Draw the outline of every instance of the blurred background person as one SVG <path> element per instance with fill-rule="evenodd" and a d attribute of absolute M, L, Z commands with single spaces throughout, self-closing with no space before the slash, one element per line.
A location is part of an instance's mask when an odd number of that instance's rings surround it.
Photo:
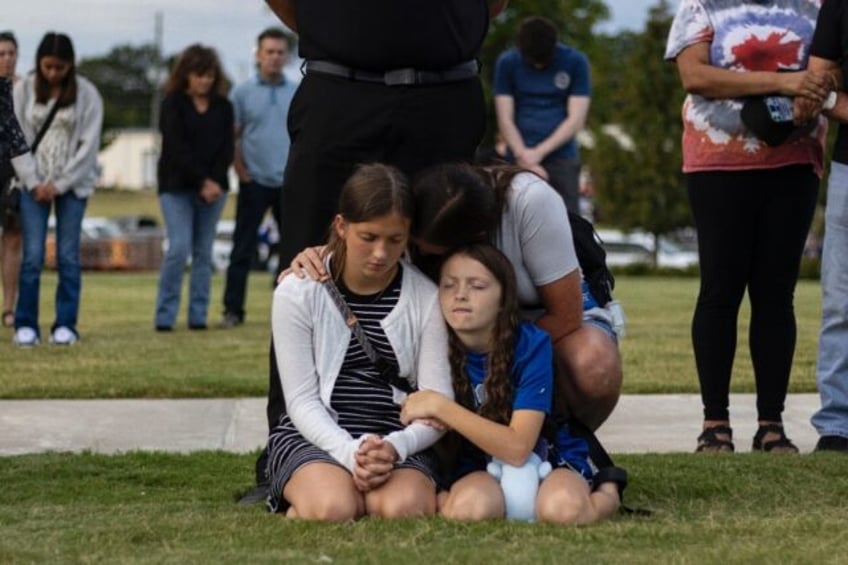
<path fill-rule="evenodd" d="M 256 51 L 257 74 L 235 88 L 231 95 L 235 119 L 235 145 L 234 166 L 239 178 L 235 229 L 223 300 L 224 312 L 221 327 L 231 328 L 243 323 L 245 315 L 246 285 L 250 267 L 256 254 L 259 228 L 267 211 L 271 210 L 278 227 L 280 222 L 280 202 L 285 165 L 288 157 L 289 139 L 287 128 L 288 111 L 296 86 L 285 78 L 283 68 L 289 59 L 291 44 L 289 37 L 280 28 L 268 28 L 259 35 Z"/>
<path fill-rule="evenodd" d="M 35 71 L 17 84 L 14 89 L 15 111 L 28 142 L 32 145 L 35 138 L 43 131 L 35 156 L 39 175 L 45 184 L 22 190 L 20 216 L 23 235 L 23 256 L 20 274 L 20 289 L 15 318 L 15 344 L 24 347 L 40 343 L 39 313 L 40 276 L 43 269 L 48 220 L 52 208 L 56 218 L 56 254 L 58 270 L 58 287 L 56 292 L 55 319 L 51 327 L 51 344 L 72 345 L 80 339 L 77 327 L 82 282 L 80 260 L 80 242 L 82 221 L 88 199 L 94 191 L 97 177 L 97 161 L 103 117 L 103 102 L 92 82 L 76 74 L 75 52 L 71 39 L 64 33 L 48 32 L 41 41 L 36 52 Z"/>
<path fill-rule="evenodd" d="M 192 330 L 206 330 L 212 269 L 212 250 L 217 224 L 224 206 L 229 187 L 227 173 L 233 159 L 234 129 L 233 107 L 226 95 L 226 86 L 218 56 L 214 49 L 193 43 L 180 54 L 165 85 L 165 96 L 161 104 L 160 123 L 162 146 L 157 172 L 159 200 L 166 227 L 168 245 L 160 270 L 154 325 L 157 331 L 171 331 L 177 319 L 184 271 L 190 256 L 191 262 L 187 327 Z"/>
<path fill-rule="evenodd" d="M 523 20 L 518 32 L 517 46 L 502 53 L 496 63 L 494 83 L 495 107 L 499 131 L 509 146 L 510 156 L 518 165 L 541 176 L 562 196 L 569 211 L 579 213 L 579 178 L 580 170 L 579 151 L 576 135 L 585 125 L 591 101 L 591 85 L 588 59 L 581 51 L 559 42 L 556 26 L 548 19 L 536 15 Z"/>
<path fill-rule="evenodd" d="M 2 227 L 2 236 L 0 240 L 0 252 L 2 256 L 0 267 L 2 274 L 3 299 L 2 310 L 2 326 L 7 327 L 14 326 L 14 309 L 17 298 L 22 249 L 22 239 L 19 210 L 9 206 L 4 206 L 0 213 L 0 227 Z M 0 35 L 0 78 L 8 79 L 12 83 L 17 82 L 16 68 L 18 52 L 18 45 L 15 35 L 9 31 L 2 31 Z M 10 190 L 11 178 L 3 179 L 5 186 L 0 186 L 0 190 L 5 191 Z M 11 97 L 9 101 L 11 111 Z"/>

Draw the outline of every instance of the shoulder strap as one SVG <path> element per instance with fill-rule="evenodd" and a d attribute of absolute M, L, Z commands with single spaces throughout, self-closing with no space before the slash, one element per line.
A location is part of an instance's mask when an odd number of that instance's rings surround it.
<path fill-rule="evenodd" d="M 367 356 L 374 364 L 383 378 L 396 388 L 408 394 L 415 391 L 408 380 L 400 377 L 398 367 L 384 358 L 376 351 L 359 323 L 357 318 L 350 309 L 344 298 L 332 279 L 328 278 L 323 284 L 341 313 L 345 321 Z"/>
<path fill-rule="evenodd" d="M 36 136 L 32 144 L 30 149 L 33 154 L 35 153 L 41 141 L 52 123 L 59 108 L 59 103 L 65 91 L 65 86 L 63 86 L 58 97 L 52 107 Z"/>
<path fill-rule="evenodd" d="M 597 482 L 596 486 L 602 482 L 609 481 L 617 482 L 621 503 L 619 511 L 623 514 L 641 516 L 649 516 L 654 513 L 650 509 L 625 505 L 623 501 L 623 494 L 628 482 L 628 475 L 625 469 L 615 465 L 612 459 L 600 442 L 594 432 L 579 419 L 572 417 L 564 422 L 572 436 L 581 438 L 586 442 L 589 450 L 589 458 L 598 471 L 595 478 Z"/>

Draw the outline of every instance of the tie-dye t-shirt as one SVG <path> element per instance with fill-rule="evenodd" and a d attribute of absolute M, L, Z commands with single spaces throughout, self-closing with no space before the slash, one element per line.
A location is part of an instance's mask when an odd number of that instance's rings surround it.
<path fill-rule="evenodd" d="M 710 62 L 713 66 L 738 72 L 800 70 L 805 69 L 821 0 L 770 0 L 750 1 L 728 0 L 682 0 L 670 30 L 665 57 L 673 61 L 681 51 L 694 44 L 709 43 Z M 796 164 L 812 164 L 821 176 L 826 121 L 820 117 L 818 126 L 808 135 L 776 147 L 770 147 L 755 137 L 742 123 L 740 113 L 744 99 L 712 99 L 691 93 L 685 99 L 682 111 L 683 125 L 683 172 L 772 168 Z"/>

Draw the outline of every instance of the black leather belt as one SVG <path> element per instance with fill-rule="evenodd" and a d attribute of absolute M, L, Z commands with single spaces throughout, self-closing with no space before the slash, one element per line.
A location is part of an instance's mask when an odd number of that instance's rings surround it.
<path fill-rule="evenodd" d="M 476 60 L 468 61 L 442 71 L 417 70 L 413 68 L 406 68 L 396 69 L 382 73 L 358 70 L 328 61 L 318 60 L 304 61 L 302 70 L 305 74 L 315 72 L 344 78 L 355 81 L 379 83 L 392 86 L 435 84 L 453 82 L 469 79 L 478 75 L 480 67 Z"/>

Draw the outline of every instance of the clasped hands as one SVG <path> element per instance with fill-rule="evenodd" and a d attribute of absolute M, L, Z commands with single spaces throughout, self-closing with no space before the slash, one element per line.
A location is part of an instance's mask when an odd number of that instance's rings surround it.
<path fill-rule="evenodd" d="M 541 164 L 546 155 L 538 147 L 526 148 L 522 151 L 515 152 L 516 164 L 522 168 L 532 172 L 544 180 L 548 181 L 548 173 Z"/>
<path fill-rule="evenodd" d="M 203 181 L 199 195 L 200 197 L 205 203 L 210 204 L 216 201 L 223 196 L 224 192 L 220 185 L 215 181 L 207 178 Z"/>
<path fill-rule="evenodd" d="M 361 492 L 365 493 L 382 485 L 389 479 L 399 455 L 391 443 L 382 438 L 372 435 L 368 435 L 363 439 L 354 455 L 354 466 L 352 474 L 355 487 Z"/>
<path fill-rule="evenodd" d="M 34 200 L 42 204 L 48 204 L 52 202 L 58 194 L 58 192 L 55 186 L 52 182 L 46 182 L 39 185 L 32 189 L 31 193 Z"/>
<path fill-rule="evenodd" d="M 394 447 L 389 441 L 374 435 L 368 435 L 363 439 L 354 455 L 354 466 L 352 474 L 355 487 L 361 492 L 365 493 L 382 485 L 389 479 L 395 463 L 398 459 L 398 454 Z M 447 430 L 447 426 L 434 416 L 437 404 L 447 398 L 437 392 L 428 390 L 422 390 L 408 395 L 401 405 L 400 421 L 406 426 L 413 421 L 425 424 L 442 431 Z"/>
<path fill-rule="evenodd" d="M 802 125 L 814 119 L 822 112 L 824 103 L 831 91 L 837 90 L 840 82 L 839 77 L 832 72 L 824 71 L 801 71 L 792 73 L 786 73 L 787 79 L 787 93 L 793 96 L 793 122 L 797 125 Z"/>

